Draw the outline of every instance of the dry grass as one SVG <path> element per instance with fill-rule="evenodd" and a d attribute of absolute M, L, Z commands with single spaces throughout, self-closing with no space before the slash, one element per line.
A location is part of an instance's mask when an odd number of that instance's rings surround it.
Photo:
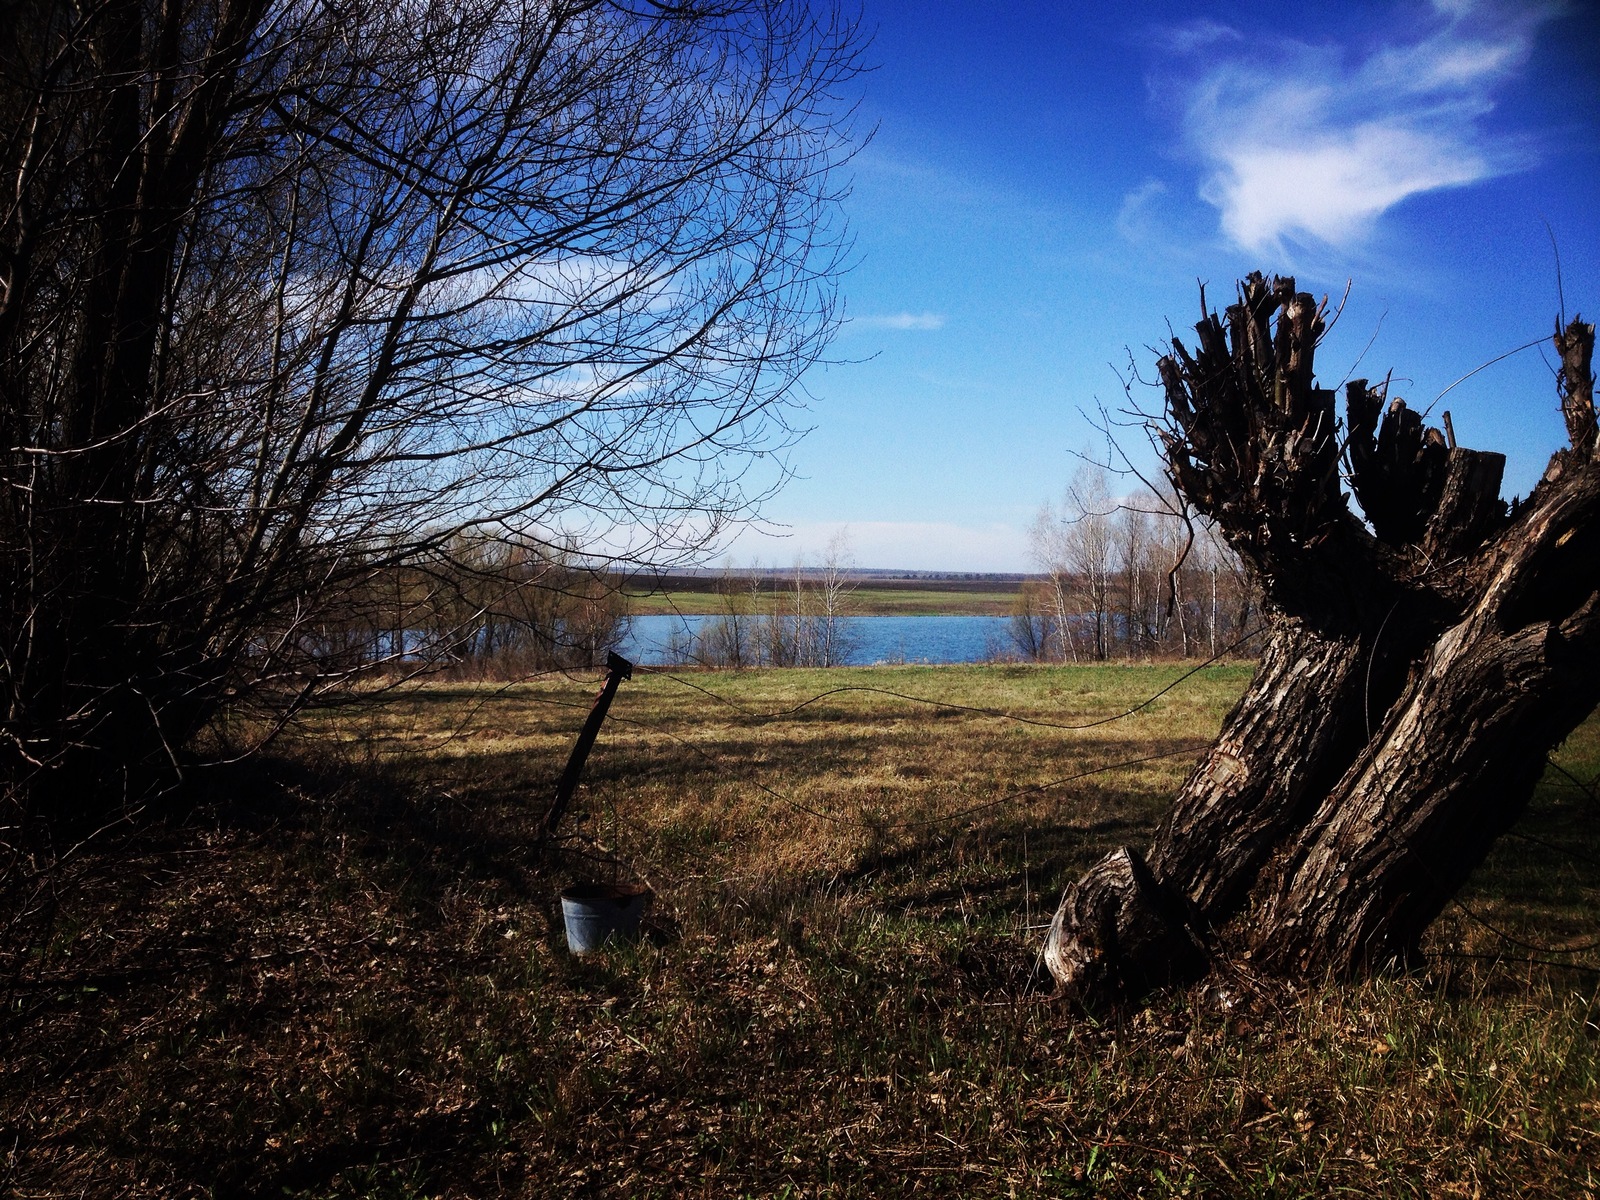
<path fill-rule="evenodd" d="M 1538 841 L 1508 839 L 1437 932 L 1430 976 L 1297 991 L 1232 972 L 1106 1024 L 1075 1019 L 1050 1001 L 1036 958 L 1041 924 L 1060 886 L 1110 846 L 1144 840 L 1170 792 L 1250 674 L 1246 664 L 1209 669 L 1134 717 L 1070 733 L 858 691 L 837 692 L 782 718 L 760 717 L 832 687 L 876 687 L 1075 724 L 1117 714 L 1181 674 L 1175 666 L 886 668 L 687 676 L 748 713 L 657 675 L 624 684 L 578 800 L 588 841 L 546 865 L 528 853 L 528 835 L 592 694 L 593 680 L 428 688 L 397 709 L 329 713 L 307 730 L 292 758 L 215 779 L 193 815 L 76 860 L 58 879 L 49 937 L 10 951 L 0 1188 L 25 1195 L 600 1196 L 1593 1195 L 1600 1186 L 1600 974 L 1540 966 L 1480 921 L 1544 945 L 1591 936 L 1600 871 L 1600 808 L 1589 794 L 1552 774 L 1520 831 Z M 624 871 L 646 876 L 658 894 L 649 940 L 576 961 L 563 950 L 552 896 L 571 877 Z M 1559 760 L 1583 780 L 1600 771 L 1600 730 L 1591 722 Z M 997 799 L 1101 764 L 1182 751 L 997 804 Z"/>

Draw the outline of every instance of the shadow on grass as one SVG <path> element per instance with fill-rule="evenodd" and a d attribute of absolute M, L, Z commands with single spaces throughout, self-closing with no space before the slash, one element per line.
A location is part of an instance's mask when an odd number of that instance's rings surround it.
<path fill-rule="evenodd" d="M 970 777 L 1016 771 L 1015 748 L 1001 735 L 969 748 L 954 796 L 937 780 L 943 723 L 934 737 L 809 726 L 796 743 L 733 729 L 710 759 L 669 741 L 601 743 L 583 804 L 613 807 L 644 830 L 630 846 L 656 853 L 691 901 L 656 912 L 650 943 L 576 961 L 564 953 L 554 894 L 575 873 L 609 869 L 593 859 L 534 857 L 531 836 L 567 745 L 384 766 L 305 755 L 210 774 L 187 812 L 76 862 L 64 877 L 50 938 L 6 950 L 8 1058 L 0 1069 L 0 1119 L 11 1154 L 0 1162 L 0 1190 L 115 1195 L 415 1195 L 443 1188 L 613 1195 L 680 1195 L 698 1173 L 721 1172 L 715 1191 L 777 1191 L 791 1175 L 811 1191 L 888 1195 L 915 1178 L 969 1194 L 1132 1194 L 1186 1144 L 1216 1146 L 1227 1176 L 1194 1172 L 1196 1194 L 1233 1194 L 1236 1173 L 1319 1184 L 1318 1145 L 1356 1146 L 1370 1120 L 1369 1096 L 1411 1087 L 1410 1112 L 1425 1109 L 1427 1047 L 1371 1049 L 1380 1031 L 1357 1012 L 1306 1033 L 1288 1018 L 1164 997 L 1148 1026 L 1078 1027 L 1038 1001 L 1037 937 L 1019 922 L 1047 920 L 1060 886 L 1116 844 L 1145 844 L 1165 797 L 1134 778 L 1084 782 L 1067 795 L 908 830 L 862 820 L 840 862 L 739 869 L 759 824 L 711 846 L 650 833 L 658 802 L 748 793 L 757 779 L 855 815 L 887 795 L 848 791 L 846 766 L 871 771 L 896 754 L 928 769 L 899 800 L 933 812 L 989 799 Z M 1471 902 L 1551 935 L 1582 924 L 1599 881 L 1600 819 L 1589 795 L 1546 781 L 1524 821 L 1472 881 Z M 1028 743 L 1027 782 L 1127 754 L 1125 743 L 1085 737 Z M 1577 1161 L 1556 1134 L 1539 1134 L 1555 1151 L 1495 1140 L 1506 1178 Z M 1470 1165 L 1505 1113 L 1486 1107 L 1425 1159 Z M 1471 1099 L 1474 1042 L 1463 1034 L 1436 1086 Z M 1286 1088 L 1314 1092 L 1316 1131 L 1299 1131 Z M 781 835 L 804 846 L 828 825 L 791 812 Z M 1528 1078 L 1554 1076 L 1527 1036 Z M 1120 1177 L 1093 1175 L 1114 1151 L 1131 1164 Z M 1563 1065 L 1595 1058 L 1579 1032 Z M 1036 1176 L 1006 1176 L 1024 1153 L 1037 1159 Z M 1517 1067 L 1501 1045 L 1494 1088 Z M 1359 1183 L 1372 1168 L 1352 1160 L 1340 1180 Z M 1536 1099 L 1554 1124 L 1567 1101 Z M 1346 1124 L 1335 1091 L 1350 1083 Z"/>

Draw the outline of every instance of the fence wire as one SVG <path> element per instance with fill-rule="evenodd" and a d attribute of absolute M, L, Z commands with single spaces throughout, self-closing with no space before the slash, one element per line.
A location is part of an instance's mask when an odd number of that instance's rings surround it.
<path fill-rule="evenodd" d="M 661 668 L 635 664 L 635 669 L 664 679 L 713 700 L 760 724 L 792 717 L 827 698 L 854 693 L 882 696 L 935 708 L 1064 732 L 1082 732 L 1132 717 L 1261 633 L 1257 627 L 1126 710 L 1086 722 L 1068 723 L 1029 717 L 997 708 L 974 706 L 868 685 L 847 685 L 826 689 L 786 708 L 754 710 L 708 687 Z M 1106 773 L 1202 751 L 1212 744 L 1208 741 L 1090 767 L 1043 783 L 1015 789 L 994 798 L 932 817 L 892 821 L 869 819 L 814 807 L 756 777 L 747 783 L 794 812 L 837 826 L 876 831 L 905 830 L 953 824 L 975 815 Z M 1509 944 L 1535 954 L 1568 956 L 1600 950 L 1600 939 L 1576 946 L 1557 947 L 1538 944 L 1515 935 L 1474 911 L 1466 902 L 1453 895 L 1449 904 L 1464 917 Z M 661 726 L 612 712 L 607 719 L 672 741 L 721 770 L 728 766 L 728 758 Z M 1510 831 L 1510 835 L 1590 865 L 1600 865 L 1600 860 L 1533 835 Z M 1598 805 L 1600 801 L 1594 782 L 1583 781 L 1550 758 L 1546 763 Z M 588 704 L 545 697 L 523 696 L 538 703 L 587 710 Z M 1552 962 L 1547 965 L 1589 969 L 1578 964 Z"/>

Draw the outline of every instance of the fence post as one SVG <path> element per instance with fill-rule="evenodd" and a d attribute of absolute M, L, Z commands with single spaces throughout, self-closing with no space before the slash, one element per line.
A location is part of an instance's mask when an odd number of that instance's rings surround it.
<path fill-rule="evenodd" d="M 580 732 L 565 768 L 557 784 L 555 797 L 541 822 L 537 837 L 540 844 L 549 840 L 564 815 L 579 782 L 585 763 L 621 681 L 632 678 L 633 663 L 611 651 L 608 655 L 606 680 Z"/>

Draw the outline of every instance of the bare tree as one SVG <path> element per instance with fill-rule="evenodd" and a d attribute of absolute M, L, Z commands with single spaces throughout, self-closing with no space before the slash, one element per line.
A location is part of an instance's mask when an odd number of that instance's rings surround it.
<path fill-rule="evenodd" d="M 754 664 L 756 641 L 753 635 L 754 617 L 745 607 L 747 584 L 736 575 L 731 560 L 725 560 L 715 591 L 722 610 L 703 623 L 697 639 L 696 661 L 709 666 L 721 666 L 740 669 Z"/>
<path fill-rule="evenodd" d="M 1050 582 L 1058 631 L 1063 643 L 1063 656 L 1077 657 L 1071 626 L 1081 619 L 1087 619 L 1090 657 L 1107 659 L 1112 645 L 1111 597 L 1116 548 L 1113 520 L 1117 507 L 1110 492 L 1106 471 L 1100 466 L 1085 463 L 1075 472 L 1059 511 L 1047 502 L 1041 509 L 1029 531 L 1030 553 Z"/>
<path fill-rule="evenodd" d="M 1152 603 L 1156 598 L 1156 589 L 1152 587 L 1154 572 L 1152 533 L 1152 511 L 1155 498 L 1136 494 L 1119 504 L 1113 518 L 1115 553 L 1122 594 L 1121 606 L 1120 634 L 1124 651 L 1131 656 L 1145 654 L 1158 647 L 1162 631 L 1158 607 Z"/>
<path fill-rule="evenodd" d="M 1138 478 L 1141 484 L 1128 494 L 1112 498 L 1106 466 L 1088 463 L 1078 471 L 1061 510 L 1045 504 L 1029 531 L 1032 556 L 1045 573 L 1044 581 L 1025 583 L 1013 607 L 1011 640 L 1022 654 L 1033 659 L 1076 657 L 1073 624 L 1085 626 L 1089 649 L 1137 656 L 1160 654 L 1188 657 L 1207 645 L 1212 656 L 1237 640 L 1252 607 L 1249 579 L 1208 518 L 1193 512 L 1164 480 L 1146 481 L 1130 468 L 1120 474 Z"/>
<path fill-rule="evenodd" d="M 1324 313 L 1293 281 L 1252 275 L 1223 317 L 1205 313 L 1193 352 L 1177 340 L 1158 364 L 1166 403 L 1160 431 L 1173 486 L 1218 527 L 1260 590 L 1266 630 L 1256 677 L 1182 788 L 1147 854 L 1123 847 L 1065 891 L 1047 942 L 1046 961 L 1068 994 L 1091 1005 L 1201 972 L 1215 953 L 1243 948 L 1259 966 L 1299 975 L 1350 974 L 1413 960 L 1422 933 L 1525 805 L 1553 747 L 1591 712 L 1600 696 L 1600 476 L 1593 398 L 1593 327 L 1576 320 L 1557 328 L 1558 384 L 1570 445 L 1556 452 L 1531 496 L 1509 507 L 1498 496 L 1504 456 L 1457 446 L 1449 429 L 1426 428 L 1422 415 L 1360 379 L 1348 384 L 1341 430 L 1333 391 L 1316 386 L 1312 369 Z M 1339 481 L 1346 476 L 1371 528 L 1353 513 Z"/>
<path fill-rule="evenodd" d="M 851 597 L 857 587 L 850 573 L 855 564 L 848 529 L 843 527 L 831 536 L 815 569 L 811 583 L 815 596 L 815 627 L 813 664 L 825 667 L 840 665 L 847 661 L 853 646 L 850 626 L 846 622 L 852 611 Z"/>
<path fill-rule="evenodd" d="M 1013 602 L 1010 621 L 1011 643 L 1026 658 L 1037 662 L 1061 655 L 1058 651 L 1057 596 L 1050 581 L 1023 580 Z"/>
<path fill-rule="evenodd" d="M 855 28 L 836 10 L 780 0 L 673 6 L 612 0 L 206 0 L 22 0 L 0 16 L 0 136 L 6 185 L 0 211 L 0 777 L 66 807 L 134 792 L 153 770 L 181 770 L 186 743 L 221 709 L 255 701 L 278 713 L 361 664 L 324 631 L 378 619 L 373 578 L 401 564 L 439 573 L 465 535 L 623 556 L 668 555 L 701 545 L 758 497 L 746 484 L 752 457 L 785 446 L 785 399 L 835 329 L 834 283 L 843 246 L 834 170 L 849 151 L 847 86 L 857 69 Z"/>

